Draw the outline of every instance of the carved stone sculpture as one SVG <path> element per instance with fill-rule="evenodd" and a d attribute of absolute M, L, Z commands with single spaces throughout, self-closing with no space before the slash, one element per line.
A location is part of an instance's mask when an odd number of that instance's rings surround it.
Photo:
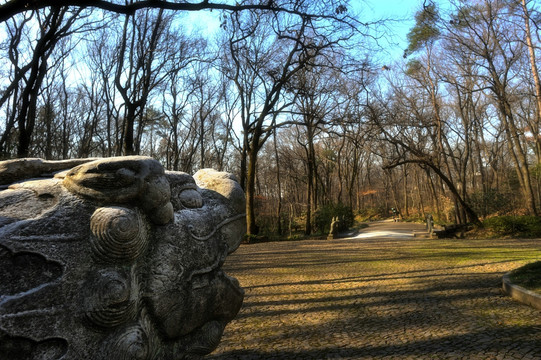
<path fill-rule="evenodd" d="M 245 231 L 244 193 L 232 175 L 207 169 L 197 172 L 193 177 L 185 173 L 165 171 L 157 161 L 146 157 L 121 157 L 105 159 L 89 159 L 72 162 L 48 162 L 37 159 L 25 159 L 0 162 L 0 359 L 162 360 L 198 358 L 211 352 L 218 344 L 225 326 L 239 312 L 244 294 L 237 281 L 227 276 L 221 269 L 227 255 L 237 249 Z M 58 172 L 53 176 L 30 179 L 51 172 Z"/>
<path fill-rule="evenodd" d="M 333 217 L 331 222 L 330 229 L 329 233 L 327 237 L 327 240 L 332 240 L 337 233 L 338 232 L 338 228 L 339 222 L 340 222 L 338 217 Z"/>

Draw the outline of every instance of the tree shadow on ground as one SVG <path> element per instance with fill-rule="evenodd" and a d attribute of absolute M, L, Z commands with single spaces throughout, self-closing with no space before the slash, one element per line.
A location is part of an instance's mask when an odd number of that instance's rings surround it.
<path fill-rule="evenodd" d="M 330 346 L 299 351 L 278 349 L 274 351 L 260 351 L 256 349 L 236 350 L 209 357 L 209 359 L 293 359 L 326 359 L 343 358 L 366 359 L 406 359 L 496 359 L 498 353 L 504 353 L 509 355 L 500 358 L 507 359 L 521 358 L 534 359 L 541 359 L 541 328 L 527 326 L 499 329 L 492 329 L 438 338 L 406 342 L 399 344 L 355 346 Z M 525 336 L 517 343 L 517 334 Z"/>
<path fill-rule="evenodd" d="M 541 326 L 538 326 L 539 312 L 516 303 L 501 293 L 501 280 L 502 270 L 528 258 L 537 245 L 530 242 L 529 248 L 521 246 L 515 256 L 505 258 L 497 252 L 486 258 L 474 258 L 476 249 L 466 250 L 466 242 L 430 253 L 412 254 L 411 243 L 384 241 L 381 247 L 373 241 L 369 251 L 352 248 L 353 242 L 345 243 L 348 247 L 331 253 L 327 244 L 310 249 L 311 244 L 303 243 L 292 249 L 276 246 L 263 252 L 254 251 L 240 256 L 245 263 L 232 263 L 233 276 L 247 279 L 245 304 L 230 329 L 226 328 L 225 345 L 210 359 L 325 359 L 340 358 L 363 359 L 496 359 L 541 359 Z M 454 253 L 466 260 L 457 263 Z M 501 245 L 512 249 L 513 243 Z M 350 257 L 345 263 L 338 260 Z M 482 243 L 478 242 L 474 245 L 482 248 Z M 320 262 L 313 260 L 320 257 Z"/>

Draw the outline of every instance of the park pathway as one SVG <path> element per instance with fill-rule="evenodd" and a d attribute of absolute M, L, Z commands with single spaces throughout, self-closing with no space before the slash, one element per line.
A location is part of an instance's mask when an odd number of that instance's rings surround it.
<path fill-rule="evenodd" d="M 541 240 L 447 240 L 412 237 L 413 231 L 422 232 L 423 226 L 403 223 L 374 223 L 354 238 L 266 243 L 243 245 L 229 257 L 224 267 L 227 273 L 237 278 L 246 291 L 244 305 L 236 319 L 227 326 L 222 341 L 209 359 L 504 359 L 541 359 L 541 312 L 516 302 L 501 292 L 501 275 L 523 264 L 541 259 Z"/>

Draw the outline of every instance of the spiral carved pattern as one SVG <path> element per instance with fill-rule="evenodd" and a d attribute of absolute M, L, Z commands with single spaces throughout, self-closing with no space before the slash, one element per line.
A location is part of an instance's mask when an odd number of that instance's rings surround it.
<path fill-rule="evenodd" d="M 210 321 L 202 326 L 199 330 L 197 340 L 189 345 L 187 351 L 193 354 L 197 354 L 204 355 L 209 353 L 216 349 L 219 344 L 222 335 L 224 330 L 224 325 L 217 321 Z"/>
<path fill-rule="evenodd" d="M 190 174 L 165 170 L 159 162 L 149 157 L 131 156 L 100 159 L 84 159 L 57 163 L 35 159 L 19 159 L 15 164 L 0 162 L 0 177 L 6 180 L 0 192 L 0 330 L 0 360 L 60 359 L 73 360 L 149 360 L 200 359 L 218 346 L 226 324 L 233 319 L 241 307 L 244 293 L 237 282 L 229 279 L 221 270 L 227 255 L 237 247 L 245 231 L 245 203 L 243 190 L 231 175 L 207 169 L 198 172 L 197 180 Z"/>
<path fill-rule="evenodd" d="M 137 304 L 135 299 L 132 299 L 131 281 L 129 276 L 116 271 L 101 271 L 94 275 L 86 288 L 91 292 L 85 295 L 86 309 L 86 317 L 93 323 L 101 327 L 110 328 L 123 324 L 135 318 L 137 310 Z M 92 291 L 89 289 L 97 289 L 97 291 Z"/>
<path fill-rule="evenodd" d="M 121 207 L 103 207 L 97 209 L 93 214 L 90 221 L 90 226 L 92 233 L 90 239 L 93 252 L 99 259 L 115 263 L 136 260 L 145 250 L 148 243 L 148 226 L 140 211 Z"/>
<path fill-rule="evenodd" d="M 108 344 L 105 345 L 107 354 L 103 359 L 128 360 L 150 360 L 153 356 L 153 352 L 151 341 L 149 336 L 145 330 L 141 325 L 137 324 L 138 325 L 133 325 L 126 328 L 117 336 L 109 340 Z"/>

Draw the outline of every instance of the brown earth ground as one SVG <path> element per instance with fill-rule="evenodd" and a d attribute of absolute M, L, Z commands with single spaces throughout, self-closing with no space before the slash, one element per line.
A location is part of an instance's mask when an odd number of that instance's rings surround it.
<path fill-rule="evenodd" d="M 261 243 L 242 246 L 229 257 L 224 267 L 228 274 L 237 278 L 246 291 L 244 305 L 237 317 L 227 326 L 221 343 L 209 359 L 541 359 L 541 312 L 516 302 L 501 292 L 501 278 L 503 274 L 524 264 L 541 259 L 541 239 L 518 240 L 448 240 L 413 237 L 414 232 L 422 235 L 423 225 L 377 221 L 354 238 Z"/>

